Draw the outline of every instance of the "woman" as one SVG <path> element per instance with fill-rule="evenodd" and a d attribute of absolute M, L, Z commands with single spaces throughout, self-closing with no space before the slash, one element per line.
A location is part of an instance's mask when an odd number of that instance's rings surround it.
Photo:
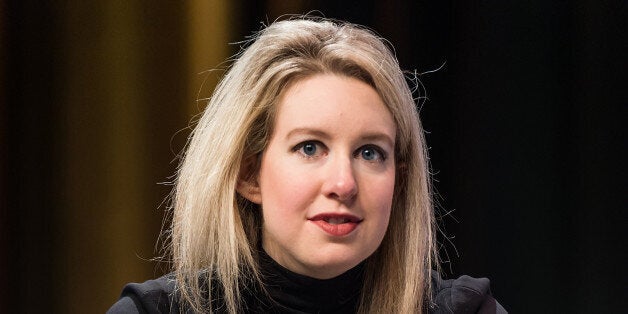
<path fill-rule="evenodd" d="M 443 282 L 437 274 L 438 262 L 434 242 L 435 230 L 424 138 L 411 92 L 394 56 L 382 40 L 370 32 L 354 25 L 323 20 L 291 20 L 274 23 L 259 33 L 253 43 L 242 52 L 217 88 L 194 132 L 179 170 L 173 201 L 173 223 L 168 233 L 174 268 L 172 274 L 140 284 L 129 284 L 110 312 L 167 312 L 352 313 L 411 313 L 431 311 L 451 312 L 502 309 L 489 294 L 488 280 L 465 277 Z"/>

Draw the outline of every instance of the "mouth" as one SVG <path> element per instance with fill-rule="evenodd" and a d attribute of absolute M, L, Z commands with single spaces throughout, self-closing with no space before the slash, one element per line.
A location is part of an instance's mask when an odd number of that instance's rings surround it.
<path fill-rule="evenodd" d="M 352 222 L 351 219 L 345 218 L 337 218 L 334 217 L 330 218 L 322 219 L 326 222 L 332 224 L 341 224 L 349 222 Z"/>
<path fill-rule="evenodd" d="M 346 214 L 320 214 L 315 216 L 307 219 L 317 225 L 321 229 L 328 234 L 334 236 L 343 236 L 347 235 L 351 233 L 356 229 L 363 219 L 352 215 Z"/>

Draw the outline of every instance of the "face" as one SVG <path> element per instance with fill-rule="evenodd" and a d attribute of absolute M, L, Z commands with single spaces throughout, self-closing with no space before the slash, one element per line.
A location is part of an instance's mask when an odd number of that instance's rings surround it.
<path fill-rule="evenodd" d="M 269 144 L 262 157 L 260 170 L 257 179 L 260 194 L 252 201 L 261 204 L 263 217 L 262 243 L 265 250 L 275 261 L 294 272 L 320 279 L 335 277 L 357 265 L 373 253 L 379 246 L 386 232 L 391 210 L 395 179 L 395 145 L 396 127 L 392 116 L 375 90 L 367 84 L 356 79 L 332 75 L 317 75 L 295 82 L 280 97 L 273 132 Z"/>

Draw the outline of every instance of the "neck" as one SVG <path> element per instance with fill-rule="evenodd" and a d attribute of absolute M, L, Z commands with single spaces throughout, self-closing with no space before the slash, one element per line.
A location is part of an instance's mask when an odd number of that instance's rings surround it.
<path fill-rule="evenodd" d="M 356 312 L 362 288 L 364 267 L 363 263 L 334 278 L 328 279 L 318 279 L 298 274 L 287 269 L 276 262 L 261 249 L 260 254 L 260 267 L 267 292 L 279 306 L 306 312 L 335 312 L 348 310 L 352 312 Z"/>

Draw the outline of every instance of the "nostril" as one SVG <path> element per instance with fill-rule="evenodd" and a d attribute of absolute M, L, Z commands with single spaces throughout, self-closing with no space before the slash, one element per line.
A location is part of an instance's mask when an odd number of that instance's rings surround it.
<path fill-rule="evenodd" d="M 328 164 L 331 166 L 328 169 L 327 177 L 323 186 L 323 191 L 328 197 L 344 201 L 352 198 L 357 194 L 358 186 L 355 176 L 354 170 L 351 163 L 351 158 L 346 159 L 337 159 Z"/>
<path fill-rule="evenodd" d="M 345 181 L 341 181 L 336 183 L 334 188 L 332 189 L 331 194 L 335 198 L 339 198 L 337 199 L 344 200 L 349 199 L 353 197 L 357 194 L 357 186 L 355 182 L 353 181 L 349 182 Z"/>

